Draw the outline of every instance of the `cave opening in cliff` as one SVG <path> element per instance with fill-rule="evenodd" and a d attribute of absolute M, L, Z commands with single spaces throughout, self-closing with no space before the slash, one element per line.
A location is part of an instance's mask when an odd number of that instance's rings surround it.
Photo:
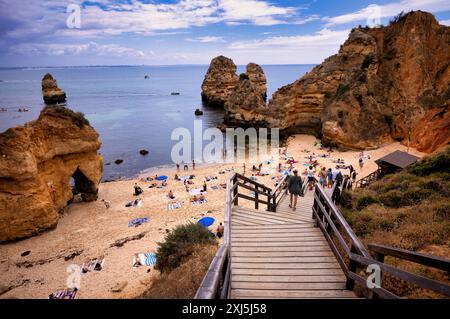
<path fill-rule="evenodd" d="M 78 168 L 77 169 L 73 174 L 70 180 L 70 184 L 74 195 L 81 194 L 82 199 L 85 201 L 90 201 L 92 196 L 96 196 L 97 194 L 97 188 L 94 182 L 87 178 L 83 172 Z"/>

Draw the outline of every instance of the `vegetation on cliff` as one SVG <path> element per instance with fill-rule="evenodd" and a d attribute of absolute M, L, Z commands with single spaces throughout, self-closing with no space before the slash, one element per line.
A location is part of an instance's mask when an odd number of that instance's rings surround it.
<path fill-rule="evenodd" d="M 401 173 L 389 175 L 377 182 L 364 189 L 358 189 L 352 192 L 344 192 L 343 197 L 342 210 L 345 217 L 357 235 L 362 239 L 365 244 L 374 243 L 443 256 L 450 257 L 450 146 L 445 151 L 429 157 L 413 165 Z M 411 263 L 388 258 L 387 262 L 410 271 L 439 280 L 449 281 L 448 275 L 440 271 L 433 271 L 426 267 Z M 435 296 L 390 278 L 388 284 L 392 290 L 403 296 L 414 297 L 431 297 Z"/>
<path fill-rule="evenodd" d="M 165 241 L 159 244 L 156 255 L 157 262 L 155 266 L 161 273 L 152 283 L 149 289 L 144 293 L 143 298 L 178 298 L 193 298 L 211 262 L 214 257 L 217 250 L 217 242 L 208 230 L 199 224 L 190 223 L 176 227 L 166 236 Z"/>

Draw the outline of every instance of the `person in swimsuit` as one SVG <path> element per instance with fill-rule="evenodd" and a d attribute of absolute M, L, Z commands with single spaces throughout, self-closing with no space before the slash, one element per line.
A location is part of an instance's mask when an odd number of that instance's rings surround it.
<path fill-rule="evenodd" d="M 296 209 L 298 195 L 300 195 L 302 188 L 302 180 L 300 176 L 298 176 L 298 172 L 299 171 L 295 170 L 293 171 L 294 175 L 289 177 L 288 186 L 288 187 L 290 194 L 290 202 L 289 207 L 293 209 L 294 212 Z"/>

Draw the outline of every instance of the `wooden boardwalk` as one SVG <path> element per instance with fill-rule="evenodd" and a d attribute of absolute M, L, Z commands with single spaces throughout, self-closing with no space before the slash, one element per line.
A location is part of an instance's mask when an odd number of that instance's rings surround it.
<path fill-rule="evenodd" d="M 277 212 L 272 212 L 248 209 L 237 206 L 232 209 L 231 254 L 231 285 L 230 298 L 355 298 L 354 292 L 345 290 L 346 278 L 322 232 L 314 224 L 312 218 L 313 192 L 308 190 L 304 197 L 300 197 L 295 213 L 289 206 L 289 196 L 285 196 L 277 207 Z"/>

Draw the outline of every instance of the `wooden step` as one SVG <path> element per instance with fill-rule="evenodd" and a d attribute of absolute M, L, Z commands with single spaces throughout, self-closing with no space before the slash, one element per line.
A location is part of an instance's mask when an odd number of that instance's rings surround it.
<path fill-rule="evenodd" d="M 261 298 L 269 299 L 278 298 L 323 298 L 355 298 L 355 294 L 351 291 L 345 290 L 262 290 L 240 289 L 231 289 L 231 297 L 234 298 L 252 299 Z"/>

